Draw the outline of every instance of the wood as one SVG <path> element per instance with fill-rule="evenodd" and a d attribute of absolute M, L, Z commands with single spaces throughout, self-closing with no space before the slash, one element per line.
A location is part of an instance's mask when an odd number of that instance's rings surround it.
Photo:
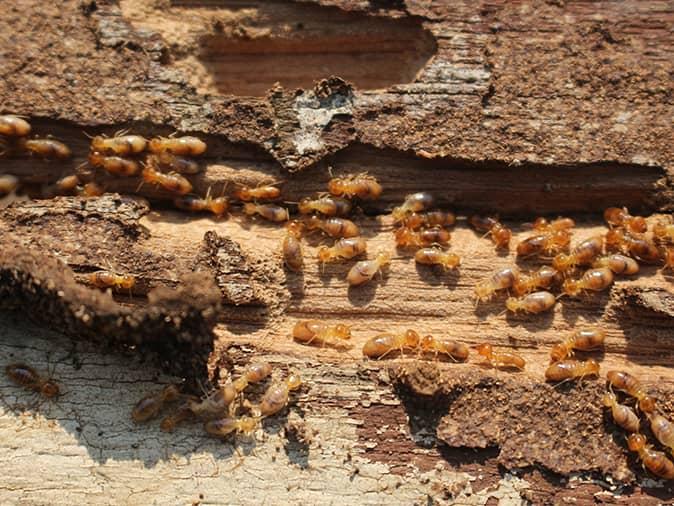
<path fill-rule="evenodd" d="M 664 413 L 674 416 L 672 279 L 651 266 L 594 298 L 562 299 L 550 315 L 502 315 L 503 299 L 474 307 L 471 287 L 494 270 L 514 262 L 460 222 L 452 233 L 451 249 L 463 258 L 459 273 L 416 267 L 409 252 L 395 250 L 389 209 L 411 191 L 429 190 L 458 213 L 499 212 L 521 240 L 528 232 L 521 224 L 539 214 L 571 214 L 578 222 L 574 242 L 604 231 L 600 212 L 608 205 L 626 205 L 636 212 L 667 212 L 673 209 L 671 125 L 671 5 L 665 2 L 622 2 L 618 4 L 517 2 L 446 3 L 329 1 L 280 3 L 103 1 L 47 5 L 29 0 L 14 0 L 0 6 L 0 35 L 7 61 L 0 89 L 1 111 L 27 115 L 38 135 L 52 134 L 69 144 L 76 156 L 62 165 L 23 157 L 0 159 L 0 170 L 18 175 L 34 194 L 86 160 L 90 135 L 126 129 L 145 135 L 168 135 L 175 130 L 200 135 L 209 145 L 201 174 L 192 178 L 196 192 L 231 193 L 235 185 L 282 181 L 284 199 L 292 201 L 325 188 L 331 166 L 335 174 L 368 171 L 384 184 L 384 197 L 355 214 L 371 255 L 381 248 L 397 252 L 384 277 L 359 289 L 348 289 L 343 279 L 351 264 L 320 266 L 314 261 L 320 237 L 305 242 L 305 271 L 300 274 L 284 273 L 278 257 L 283 228 L 243 217 L 237 208 L 223 221 L 172 210 L 171 196 L 137 180 L 93 175 L 110 190 L 146 196 L 151 204 L 110 195 L 88 201 L 73 197 L 15 203 L 0 214 L 0 231 L 11 249 L 0 254 L 0 295 L 13 312 L 1 314 L 0 361 L 27 361 L 43 372 L 52 367 L 65 392 L 57 403 L 39 403 L 2 376 L 0 426 L 6 482 L 0 486 L 2 503 L 234 503 L 422 503 L 503 504 L 612 501 L 621 504 L 654 504 L 672 499 L 673 487 L 649 478 L 626 452 L 620 434 L 599 405 L 601 382 L 555 388 L 542 382 L 550 347 L 576 325 L 597 324 L 609 332 L 600 367 L 625 369 L 639 377 L 660 400 Z M 305 384 L 285 414 L 267 420 L 252 442 L 242 438 L 224 443 L 205 437 L 198 423 L 166 435 L 155 424 L 133 426 L 128 413 L 137 399 L 183 377 L 187 388 L 238 373 L 250 360 L 269 359 L 278 379 L 291 369 L 300 372 Z M 520 375 L 482 368 L 473 354 L 467 364 L 398 359 L 364 362 L 360 351 L 366 339 L 379 332 L 399 332 L 409 328 L 472 345 L 485 342 L 522 354 L 528 366 Z M 294 323 L 307 317 L 352 324 L 354 348 L 345 352 L 293 343 L 288 336 Z M 139 281 L 132 294 L 105 295 L 79 284 L 87 272 L 108 269 L 134 273 Z M 279 69 L 264 51 L 274 44 L 294 76 L 273 87 Z M 332 62 L 355 85 L 321 74 L 311 51 Z M 368 78 L 387 52 L 398 67 Z M 235 56 L 244 51 L 263 72 L 256 73 Z M 83 305 L 96 323 L 88 325 L 77 309 Z M 364 50 L 339 52 L 345 40 Z M 418 41 L 413 51 L 392 41 Z M 233 40 L 236 53 L 221 52 Z"/>

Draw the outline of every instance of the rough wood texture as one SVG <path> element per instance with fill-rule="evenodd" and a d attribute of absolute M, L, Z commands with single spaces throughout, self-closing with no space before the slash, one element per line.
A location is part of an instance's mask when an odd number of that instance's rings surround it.
<path fill-rule="evenodd" d="M 349 265 L 319 266 L 313 261 L 319 241 L 308 241 L 304 274 L 285 274 L 278 261 L 282 229 L 244 218 L 236 211 L 224 221 L 169 210 L 169 195 L 145 185 L 138 191 L 153 207 L 112 196 L 91 200 L 67 198 L 17 203 L 0 214 L 0 231 L 12 247 L 0 255 L 1 302 L 22 308 L 0 320 L 0 360 L 30 362 L 44 372 L 52 365 L 66 392 L 58 402 L 39 405 L 2 376 L 2 503 L 276 503 L 443 504 L 593 503 L 650 504 L 672 501 L 672 485 L 650 479 L 624 450 L 624 440 L 598 405 L 600 384 L 554 388 L 541 382 L 551 345 L 575 325 L 594 322 L 609 331 L 601 369 L 624 368 L 641 378 L 663 401 L 663 410 L 671 416 L 674 387 L 673 295 L 671 281 L 653 266 L 596 297 L 563 300 L 549 316 L 502 316 L 502 299 L 473 309 L 472 285 L 496 268 L 513 262 L 461 223 L 453 233 L 452 249 L 464 259 L 459 273 L 445 274 L 416 266 L 408 253 L 398 250 L 386 277 L 359 289 L 347 289 L 343 279 Z M 608 205 L 628 205 L 636 211 L 672 211 L 672 5 L 667 2 L 383 2 L 342 0 L 275 2 L 133 0 L 45 3 L 34 0 L 14 0 L 0 4 L 1 111 L 28 115 L 38 135 L 52 134 L 71 145 L 75 159 L 63 165 L 26 158 L 1 159 L 1 171 L 17 174 L 25 185 L 49 183 L 77 168 L 88 154 L 87 134 L 112 133 L 124 127 L 145 135 L 192 132 L 209 142 L 203 173 L 192 178 L 196 191 L 231 192 L 234 185 L 283 180 L 284 198 L 291 201 L 324 188 L 329 174 L 368 171 L 385 184 L 384 198 L 356 215 L 371 252 L 393 246 L 391 218 L 381 214 L 411 191 L 432 190 L 441 204 L 458 210 L 500 212 L 521 238 L 527 233 L 515 218 L 571 212 L 579 223 L 574 242 L 604 230 L 598 212 Z M 166 436 L 155 424 L 134 427 L 127 416 L 134 401 L 175 377 L 155 376 L 156 364 L 189 380 L 224 378 L 255 358 L 270 359 L 278 377 L 291 368 L 300 371 L 306 384 L 287 413 L 266 421 L 254 444 L 242 438 L 234 443 L 246 455 L 240 466 L 232 444 L 207 439 L 196 424 Z M 407 359 L 363 363 L 359 349 L 371 334 L 408 328 L 473 344 L 488 342 L 522 353 L 529 365 L 521 375 L 487 370 L 476 364 L 428 363 Z M 316 317 L 352 324 L 354 349 L 343 352 L 294 344 L 287 337 L 296 320 Z M 89 271 L 110 268 L 135 274 L 140 282 L 132 294 L 101 294 L 77 283 Z M 92 175 L 111 191 L 136 192 L 139 180 Z M 27 316 L 80 338 L 74 341 L 26 322 Z M 151 346 L 157 338 L 190 343 L 191 348 Z M 189 276 L 209 277 L 222 295 L 196 284 Z"/>

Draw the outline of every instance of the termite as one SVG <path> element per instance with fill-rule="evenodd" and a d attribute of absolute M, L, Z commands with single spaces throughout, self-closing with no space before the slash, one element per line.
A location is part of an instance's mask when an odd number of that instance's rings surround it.
<path fill-rule="evenodd" d="M 109 138 L 102 136 L 96 136 L 91 139 L 91 150 L 104 154 L 113 154 L 119 156 L 135 155 L 144 152 L 147 146 L 147 139 L 138 135 L 122 135 Z"/>
<path fill-rule="evenodd" d="M 302 384 L 300 376 L 295 373 L 291 373 L 285 380 L 271 385 L 262 396 L 258 408 L 262 417 L 266 417 L 271 416 L 279 412 L 287 406 L 290 392 L 294 391 L 300 388 Z"/>
<path fill-rule="evenodd" d="M 326 324 L 317 320 L 300 321 L 294 326 L 292 335 L 294 340 L 308 345 L 314 343 L 318 345 L 339 348 L 351 348 L 351 345 L 345 342 L 351 338 L 351 331 L 349 326 L 343 324 L 331 325 Z"/>
<path fill-rule="evenodd" d="M 424 192 L 418 192 L 418 193 L 407 195 L 402 205 L 394 208 L 392 211 L 392 217 L 395 222 L 399 222 L 405 219 L 409 215 L 413 213 L 418 213 L 426 210 L 432 206 L 434 202 L 434 198 L 430 193 Z"/>
<path fill-rule="evenodd" d="M 325 195 L 314 198 L 303 198 L 298 204 L 298 211 L 302 214 L 308 214 L 315 212 L 328 216 L 344 216 L 350 213 L 352 206 L 351 202 L 348 200 L 343 198 L 326 195 Z"/>
<path fill-rule="evenodd" d="M 212 418 L 220 415 L 226 411 L 227 409 L 237 397 L 239 393 L 231 381 L 212 392 L 202 399 L 196 400 L 196 399 L 188 401 L 189 408 L 198 418 Z"/>
<path fill-rule="evenodd" d="M 520 356 L 511 352 L 495 352 L 490 344 L 482 344 L 475 347 L 477 353 L 486 359 L 485 363 L 489 363 L 492 367 L 501 368 L 515 368 L 521 370 L 525 368 L 526 361 Z"/>
<path fill-rule="evenodd" d="M 269 221 L 276 222 L 283 222 L 289 220 L 289 213 L 287 209 L 280 206 L 269 204 L 258 204 L 250 202 L 245 202 L 243 209 L 244 213 L 249 216 L 258 215 Z"/>
<path fill-rule="evenodd" d="M 600 329 L 583 329 L 575 331 L 561 342 L 553 347 L 550 354 L 552 361 L 559 361 L 565 359 L 573 354 L 573 349 L 587 351 L 597 349 L 602 347 L 606 336 L 606 332 Z"/>
<path fill-rule="evenodd" d="M 44 378 L 31 367 L 22 363 L 8 364 L 5 369 L 7 376 L 15 383 L 25 388 L 41 394 L 46 398 L 51 399 L 60 395 L 60 389 L 57 383 L 51 379 Z"/>
<path fill-rule="evenodd" d="M 393 352 L 399 352 L 402 357 L 406 351 L 418 351 L 420 343 L 420 336 L 415 330 L 408 330 L 402 334 L 396 334 L 386 333 L 377 335 L 367 341 L 363 347 L 363 353 L 366 357 L 380 359 Z"/>
<path fill-rule="evenodd" d="M 419 341 L 419 351 L 422 353 L 433 353 L 437 359 L 437 355 L 444 355 L 456 361 L 466 361 L 469 355 L 469 348 L 464 344 L 453 340 L 441 339 L 437 339 L 430 335 L 426 335 Z"/>
<path fill-rule="evenodd" d="M 100 185 L 94 182 L 89 182 L 84 184 L 79 194 L 86 197 L 94 197 L 103 195 L 105 193 L 105 189 Z"/>
<path fill-rule="evenodd" d="M 488 300 L 499 290 L 504 290 L 512 287 L 520 275 L 520 271 L 516 266 L 512 266 L 500 270 L 494 273 L 489 279 L 478 282 L 474 289 L 477 302 L 483 302 Z"/>
<path fill-rule="evenodd" d="M 622 208 L 610 207 L 605 210 L 604 217 L 607 223 L 612 226 L 624 227 L 634 232 L 639 233 L 647 232 L 646 231 L 648 227 L 645 218 L 637 216 L 631 216 L 626 208 Z"/>
<path fill-rule="evenodd" d="M 456 221 L 455 213 L 436 210 L 423 213 L 413 213 L 403 219 L 400 223 L 401 226 L 409 229 L 416 230 L 422 227 L 429 227 L 440 226 L 444 227 L 453 225 Z"/>
<path fill-rule="evenodd" d="M 171 413 L 162 419 L 160 423 L 160 429 L 164 432 L 173 432 L 178 424 L 195 416 L 190 407 L 189 401 L 186 401 L 179 406 Z"/>
<path fill-rule="evenodd" d="M 165 174 L 154 169 L 152 166 L 148 165 L 143 169 L 142 173 L 143 181 L 160 186 L 164 189 L 181 195 L 189 193 L 192 191 L 192 184 L 184 177 L 178 174 Z"/>
<path fill-rule="evenodd" d="M 247 388 L 249 384 L 259 383 L 271 375 L 272 371 L 272 367 L 270 363 L 266 362 L 256 362 L 246 367 L 242 374 L 232 382 L 233 385 L 238 394 Z"/>
<path fill-rule="evenodd" d="M 119 156 L 106 156 L 98 152 L 91 152 L 88 157 L 89 164 L 93 167 L 98 167 L 102 168 L 109 173 L 119 176 L 133 176 L 139 173 L 140 169 L 140 164 L 136 161 L 131 159 L 123 158 Z"/>
<path fill-rule="evenodd" d="M 157 154 L 149 155 L 146 160 L 147 164 L 158 170 L 162 169 L 166 172 L 175 172 L 181 174 L 198 174 L 201 170 L 200 165 L 195 161 L 188 158 L 178 156 L 166 151 L 164 151 Z"/>
<path fill-rule="evenodd" d="M 0 135 L 11 137 L 24 137 L 30 134 L 31 130 L 31 125 L 25 120 L 19 117 L 12 115 L 0 115 Z"/>
<path fill-rule="evenodd" d="M 568 359 L 554 362 L 546 369 L 545 374 L 546 381 L 561 381 L 575 379 L 583 379 L 589 376 L 599 376 L 599 365 L 593 358 L 586 361 L 570 360 Z"/>
<path fill-rule="evenodd" d="M 64 195 L 73 193 L 77 188 L 80 182 L 77 175 L 69 175 L 61 178 L 52 185 L 48 185 L 44 187 L 42 193 L 45 198 L 50 198 L 56 195 Z"/>
<path fill-rule="evenodd" d="M 131 290 L 135 285 L 136 280 L 134 276 L 128 275 L 121 275 L 108 271 L 104 270 L 90 273 L 86 276 L 88 282 L 97 288 L 101 288 L 105 289 L 110 288 Z"/>
<path fill-rule="evenodd" d="M 667 222 L 663 221 L 659 221 L 654 224 L 652 229 L 654 237 L 659 241 L 664 242 L 674 243 L 674 224 Z"/>
<path fill-rule="evenodd" d="M 639 381 L 633 376 L 625 372 L 612 370 L 607 373 L 607 379 L 611 387 L 622 391 L 637 399 L 639 408 L 643 413 L 651 413 L 655 411 L 656 402 L 654 398 L 649 396 Z"/>
<path fill-rule="evenodd" d="M 615 423 L 630 433 L 634 433 L 638 432 L 640 424 L 639 418 L 631 408 L 627 406 L 618 403 L 616 397 L 613 393 L 608 392 L 602 397 L 602 402 L 604 406 L 611 408 L 612 417 Z"/>
<path fill-rule="evenodd" d="M 477 230 L 483 232 L 490 236 L 497 248 L 508 248 L 512 235 L 511 230 L 500 223 L 497 218 L 491 217 L 483 217 L 475 215 L 469 218 L 469 223 Z"/>
<path fill-rule="evenodd" d="M 607 267 L 615 274 L 632 275 L 638 273 L 639 269 L 639 265 L 634 259 L 621 254 L 611 254 L 597 258 L 593 264 L 594 267 Z"/>
<path fill-rule="evenodd" d="M 19 184 L 19 179 L 12 175 L 8 174 L 0 175 L 0 196 L 4 196 L 13 192 L 16 190 Z"/>
<path fill-rule="evenodd" d="M 173 201 L 177 208 L 193 212 L 202 212 L 206 211 L 210 212 L 216 216 L 220 217 L 227 213 L 229 206 L 229 200 L 224 196 L 215 198 L 211 197 L 209 192 L 204 199 L 194 195 L 189 195 L 181 196 Z"/>
<path fill-rule="evenodd" d="M 282 243 L 282 252 L 285 264 L 291 271 L 300 272 L 303 267 L 303 253 L 301 243 L 301 238 L 304 227 L 302 223 L 294 220 L 289 222 L 286 226 L 286 234 Z"/>
<path fill-rule="evenodd" d="M 30 139 L 20 138 L 17 143 L 17 146 L 21 149 L 48 160 L 54 159 L 59 160 L 65 160 L 71 157 L 72 153 L 69 147 L 62 142 L 51 139 Z"/>
<path fill-rule="evenodd" d="M 631 434 L 628 438 L 628 447 L 632 452 L 637 452 L 644 467 L 653 474 L 661 478 L 669 480 L 674 479 L 674 463 L 668 459 L 664 453 L 653 450 L 651 446 L 646 444 L 646 437 L 640 434 Z"/>
<path fill-rule="evenodd" d="M 131 414 L 132 420 L 137 423 L 145 422 L 157 416 L 163 407 L 167 402 L 172 402 L 180 398 L 180 392 L 177 386 L 172 384 L 166 386 L 161 392 L 148 395 L 140 400 L 134 407 Z"/>
<path fill-rule="evenodd" d="M 650 422 L 651 430 L 661 444 L 668 448 L 670 452 L 674 454 L 674 425 L 671 421 L 656 413 L 649 413 L 648 416 Z"/>
<path fill-rule="evenodd" d="M 585 291 L 601 291 L 606 289 L 613 283 L 614 279 L 613 272 L 608 268 L 602 267 L 600 268 L 593 268 L 586 271 L 580 279 L 566 279 L 562 286 L 562 292 L 567 295 L 572 296 L 576 296 Z"/>
<path fill-rule="evenodd" d="M 534 272 L 528 275 L 520 275 L 515 281 L 512 287 L 515 294 L 519 296 L 524 295 L 541 288 L 549 288 L 558 281 L 559 277 L 558 271 L 552 267 L 548 266 L 543 266 Z"/>
<path fill-rule="evenodd" d="M 397 247 L 416 247 L 429 246 L 433 244 L 445 245 L 449 243 L 451 236 L 450 232 L 443 228 L 438 226 L 420 230 L 415 230 L 404 227 L 396 228 L 395 235 L 395 239 Z"/>
<path fill-rule="evenodd" d="M 369 281 L 385 266 L 390 264 L 391 260 L 391 253 L 384 251 L 377 253 L 374 259 L 370 260 L 365 260 L 357 262 L 349 271 L 346 278 L 350 286 L 359 286 Z"/>
<path fill-rule="evenodd" d="M 323 263 L 337 261 L 341 259 L 351 259 L 366 252 L 367 244 L 365 240 L 361 237 L 354 237 L 350 238 L 343 238 L 336 241 L 332 247 L 322 246 L 319 248 L 317 253 L 319 261 Z"/>
<path fill-rule="evenodd" d="M 420 264 L 429 265 L 441 265 L 445 270 L 450 269 L 456 269 L 461 264 L 461 260 L 459 256 L 453 253 L 444 251 L 438 248 L 433 247 L 429 248 L 423 248 L 415 252 L 415 261 Z"/>
<path fill-rule="evenodd" d="M 148 144 L 149 151 L 153 153 L 160 153 L 166 151 L 176 155 L 187 156 L 197 156 L 203 154 L 207 148 L 206 143 L 198 138 L 190 136 L 182 137 L 160 137 L 151 139 Z"/>
<path fill-rule="evenodd" d="M 561 253 L 567 250 L 570 243 L 570 235 L 568 231 L 564 230 L 554 230 L 549 232 L 538 234 L 527 238 L 518 243 L 516 250 L 518 256 L 523 257 L 527 257 L 544 254 L 549 256 Z"/>
<path fill-rule="evenodd" d="M 547 232 L 565 230 L 569 230 L 575 226 L 574 220 L 570 218 L 562 217 L 549 221 L 543 217 L 538 217 L 531 226 L 535 230 L 542 232 Z"/>
<path fill-rule="evenodd" d="M 655 244 L 650 238 L 642 237 L 633 237 L 626 233 L 620 229 L 612 229 L 606 233 L 605 237 L 607 250 L 614 251 L 619 251 L 632 256 L 645 263 L 658 263 L 660 260 L 660 252 Z"/>
<path fill-rule="evenodd" d="M 378 199 L 382 192 L 382 187 L 374 177 L 366 174 L 359 174 L 333 178 L 328 183 L 328 190 L 332 195 L 350 198 L 357 197 L 363 199 Z"/>
<path fill-rule="evenodd" d="M 308 230 L 320 230 L 329 236 L 335 238 L 340 238 L 355 237 L 360 235 L 360 229 L 355 223 L 347 219 L 336 217 L 331 217 L 324 219 L 324 220 L 314 215 L 313 215 L 303 221 L 303 222 Z"/>
<path fill-rule="evenodd" d="M 536 291 L 519 298 L 511 297 L 507 298 L 505 304 L 508 311 L 515 312 L 522 311 L 528 313 L 540 313 L 548 310 L 554 307 L 556 300 L 555 296 L 549 292 L 545 291 Z"/>
<path fill-rule="evenodd" d="M 278 187 L 271 185 L 266 185 L 253 188 L 243 186 L 233 192 L 233 196 L 241 201 L 246 202 L 257 200 L 271 200 L 276 199 L 281 196 L 281 191 Z"/>
<path fill-rule="evenodd" d="M 573 248 L 570 254 L 560 253 L 553 258 L 552 265 L 554 268 L 563 273 L 567 272 L 579 265 L 590 265 L 594 259 L 602 253 L 603 241 L 601 237 L 597 236 L 583 241 Z"/>
<path fill-rule="evenodd" d="M 249 436 L 254 433 L 260 423 L 260 419 L 256 417 L 243 416 L 239 418 L 223 418 L 207 421 L 204 425 L 204 430 L 209 434 L 219 437 L 225 437 L 233 433 L 240 433 Z"/>

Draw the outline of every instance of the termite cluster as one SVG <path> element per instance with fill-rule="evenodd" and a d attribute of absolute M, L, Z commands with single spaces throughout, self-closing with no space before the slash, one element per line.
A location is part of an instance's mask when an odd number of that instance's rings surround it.
<path fill-rule="evenodd" d="M 602 399 L 602 403 L 605 407 L 609 408 L 613 422 L 629 434 L 627 438 L 627 446 L 629 450 L 636 453 L 644 468 L 657 477 L 670 480 L 674 479 L 674 463 L 664 452 L 656 450 L 648 442 L 648 438 L 641 432 L 643 421 L 637 413 L 642 413 L 648 423 L 651 432 L 659 444 L 674 456 L 674 424 L 659 412 L 656 399 L 648 393 L 637 378 L 626 372 L 613 370 L 608 372 L 606 377 L 608 388 Z M 619 399 L 614 390 L 623 394 L 624 399 Z M 630 407 L 626 403 L 630 400 L 634 403 L 635 408 Z"/>
<path fill-rule="evenodd" d="M 160 391 L 150 394 L 138 401 L 131 411 L 131 418 L 136 423 L 145 423 L 166 413 L 160 422 L 160 429 L 165 432 L 172 432 L 182 423 L 189 421 L 198 421 L 202 423 L 205 432 L 212 436 L 224 438 L 230 435 L 243 434 L 249 436 L 259 429 L 263 419 L 277 414 L 288 406 L 292 394 L 302 386 L 302 382 L 298 374 L 292 372 L 282 379 L 277 378 L 269 381 L 273 371 L 272 366 L 266 362 L 250 363 L 241 374 L 200 397 L 182 393 L 177 385 L 169 384 Z M 268 383 L 267 387 L 255 402 L 246 397 L 248 388 L 254 385 L 262 385 Z"/>
<path fill-rule="evenodd" d="M 603 329 L 595 328 L 584 328 L 575 330 L 560 343 L 554 346 L 550 353 L 550 364 L 544 373 L 547 381 L 557 382 L 582 379 L 588 377 L 598 377 L 600 368 L 599 364 L 595 359 L 579 360 L 572 358 L 576 351 L 594 351 L 603 348 L 606 334 Z"/>
<path fill-rule="evenodd" d="M 475 297 L 478 302 L 488 301 L 499 292 L 509 293 L 509 297 L 505 300 L 506 310 L 513 312 L 539 313 L 553 309 L 558 298 L 563 296 L 576 297 L 606 290 L 612 285 L 616 276 L 630 276 L 639 273 L 639 263 L 661 264 L 665 270 L 674 268 L 674 229 L 671 218 L 649 219 L 631 216 L 626 208 L 608 208 L 603 215 L 610 229 L 604 235 L 597 235 L 580 241 L 572 246 L 571 237 L 574 221 L 569 218 L 560 218 L 550 221 L 541 217 L 532 224 L 534 234 L 521 241 L 516 248 L 518 259 L 537 257 L 550 263 L 530 272 L 522 272 L 517 266 L 513 265 L 494 272 L 490 277 L 477 283 L 475 287 Z"/>

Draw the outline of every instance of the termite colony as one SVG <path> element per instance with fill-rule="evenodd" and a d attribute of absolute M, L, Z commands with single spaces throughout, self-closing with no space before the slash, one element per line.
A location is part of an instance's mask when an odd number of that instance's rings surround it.
<path fill-rule="evenodd" d="M 260 427 L 263 419 L 278 414 L 288 406 L 293 392 L 298 391 L 303 384 L 298 374 L 291 372 L 281 379 L 277 378 L 269 381 L 273 371 L 272 366 L 266 362 L 256 362 L 248 365 L 241 374 L 200 397 L 182 393 L 176 385 L 170 384 L 160 391 L 147 395 L 137 402 L 131 412 L 131 419 L 136 423 L 144 423 L 159 417 L 165 411 L 165 415 L 160 423 L 160 429 L 165 432 L 173 432 L 182 422 L 201 422 L 206 433 L 212 436 L 223 438 L 231 435 L 242 434 L 251 437 Z M 253 385 L 263 386 L 266 381 L 268 385 L 256 402 L 252 402 L 245 392 Z"/>

